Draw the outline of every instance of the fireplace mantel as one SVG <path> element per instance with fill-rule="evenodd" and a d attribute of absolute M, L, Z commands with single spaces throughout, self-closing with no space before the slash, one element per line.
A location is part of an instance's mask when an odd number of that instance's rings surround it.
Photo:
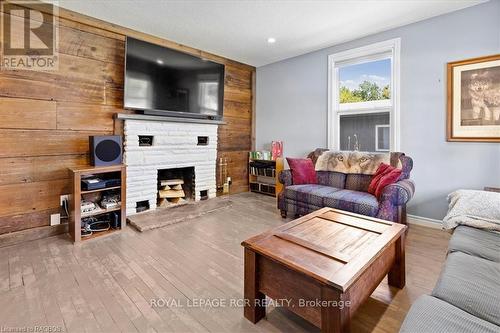
<path fill-rule="evenodd" d="M 226 122 L 219 120 L 198 119 L 194 118 L 185 118 L 165 116 L 159 116 L 139 114 L 131 114 L 117 113 L 115 115 L 115 119 L 124 120 L 136 120 L 153 121 L 168 122 L 191 123 L 209 124 L 218 125 L 225 125 Z"/>

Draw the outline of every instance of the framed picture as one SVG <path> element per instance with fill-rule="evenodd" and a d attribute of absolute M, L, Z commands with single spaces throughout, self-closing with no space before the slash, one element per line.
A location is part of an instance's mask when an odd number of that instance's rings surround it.
<path fill-rule="evenodd" d="M 500 142 L 500 55 L 493 55 L 484 57 L 448 63 L 447 70 L 448 85 L 447 90 L 448 97 L 447 102 L 447 141 L 456 141 L 495 142 Z"/>

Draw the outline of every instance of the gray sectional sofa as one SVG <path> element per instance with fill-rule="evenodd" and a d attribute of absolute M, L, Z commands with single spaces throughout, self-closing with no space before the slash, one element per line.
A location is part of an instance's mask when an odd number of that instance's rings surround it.
<path fill-rule="evenodd" d="M 440 277 L 431 295 L 422 296 L 413 304 L 402 325 L 399 333 L 500 333 L 500 233 L 490 232 L 465 226 L 458 226 L 455 230 L 449 244 L 448 255 Z"/>

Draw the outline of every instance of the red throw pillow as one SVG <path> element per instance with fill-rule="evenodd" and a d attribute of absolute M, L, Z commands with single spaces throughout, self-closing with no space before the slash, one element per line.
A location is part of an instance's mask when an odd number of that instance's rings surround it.
<path fill-rule="evenodd" d="M 306 184 L 317 184 L 317 179 L 316 174 L 312 160 L 308 158 L 304 159 L 294 158 L 286 158 L 290 168 L 292 175 L 293 185 Z"/>
<path fill-rule="evenodd" d="M 401 175 L 402 170 L 391 166 L 384 163 L 381 163 L 376 172 L 373 176 L 368 188 L 368 192 L 375 195 L 378 199 L 382 193 L 383 189 L 388 185 L 392 184 L 398 181 Z"/>

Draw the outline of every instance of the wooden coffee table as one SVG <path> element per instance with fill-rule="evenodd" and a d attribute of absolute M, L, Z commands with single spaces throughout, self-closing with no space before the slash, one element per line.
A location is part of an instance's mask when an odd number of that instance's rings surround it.
<path fill-rule="evenodd" d="M 329 208 L 324 208 L 244 241 L 244 296 L 247 301 L 243 315 L 254 324 L 265 316 L 265 295 L 321 328 L 322 332 L 350 332 L 350 319 L 358 308 L 371 294 L 387 273 L 389 285 L 402 289 L 405 284 L 405 266 L 404 239 L 406 226 L 400 224 Z"/>

